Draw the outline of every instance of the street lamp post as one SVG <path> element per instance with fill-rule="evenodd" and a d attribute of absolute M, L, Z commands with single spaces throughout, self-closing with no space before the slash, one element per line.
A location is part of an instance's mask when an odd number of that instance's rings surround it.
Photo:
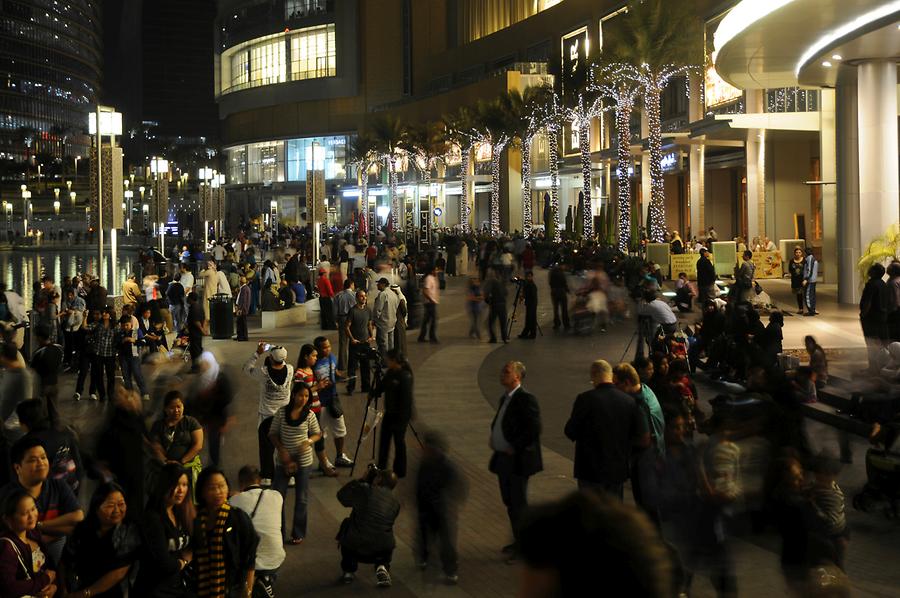
<path fill-rule="evenodd" d="M 169 164 L 168 160 L 154 157 L 151 161 L 151 172 L 154 184 L 153 194 L 155 201 L 154 220 L 154 224 L 157 228 L 158 232 L 160 253 L 165 253 L 164 246 L 165 224 L 167 217 L 168 195 L 168 182 Z"/>
<path fill-rule="evenodd" d="M 24 236 L 27 237 L 28 235 L 28 225 L 30 210 L 30 205 L 31 192 L 28 190 L 26 185 L 22 185 L 21 188 L 23 203 L 23 216 Z"/>
<path fill-rule="evenodd" d="M 206 167 L 201 167 L 198 172 L 198 177 L 200 180 L 200 184 L 199 188 L 201 215 L 203 221 L 204 231 L 204 252 L 208 246 L 209 213 L 210 209 L 212 188 L 211 182 L 215 177 L 213 169 Z"/>
<path fill-rule="evenodd" d="M 96 209 L 96 221 L 98 237 L 98 277 L 102 286 L 105 270 L 104 265 L 103 194 L 103 136 L 110 136 L 110 156 L 115 146 L 115 137 L 122 134 L 122 114 L 107 106 L 98 105 L 95 112 L 89 114 L 88 124 L 89 134 L 94 135 L 95 149 L 97 194 Z M 115 216 L 110 224 L 111 256 L 115 264 L 116 256 L 116 241 Z M 116 290 L 116 281 L 111 275 L 107 280 L 107 288 L 114 294 Z M 76 158 L 76 177 L 77 175 L 77 163 L 80 156 Z M 114 204 L 110 214 L 115 213 Z M 111 198 L 115 198 L 115 193 L 111 193 Z M 117 173 L 113 172 L 112 180 Z"/>
<path fill-rule="evenodd" d="M 8 202 L 4 200 L 3 205 L 4 212 L 6 216 L 6 225 L 7 231 L 11 231 L 12 225 L 11 227 L 13 206 L 11 202 Z"/>
<path fill-rule="evenodd" d="M 225 186 L 226 178 L 224 173 L 220 173 L 217 175 L 218 179 L 218 195 L 216 199 L 217 203 L 216 212 L 218 219 L 217 237 L 221 237 L 224 233 L 225 207 Z"/>
<path fill-rule="evenodd" d="M 76 203 L 76 192 L 72 191 L 69 194 L 71 204 L 72 208 L 74 208 Z"/>
<path fill-rule="evenodd" d="M 126 226 L 126 235 L 130 237 L 132 228 L 131 224 L 132 220 L 132 215 L 133 191 L 129 190 L 124 191 L 124 195 L 126 200 L 126 204 L 125 208 L 126 212 L 126 218 L 125 222 Z"/>

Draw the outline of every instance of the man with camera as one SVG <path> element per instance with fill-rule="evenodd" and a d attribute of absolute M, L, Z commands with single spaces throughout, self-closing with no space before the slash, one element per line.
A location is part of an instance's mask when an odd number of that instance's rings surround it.
<path fill-rule="evenodd" d="M 488 329 L 490 336 L 490 343 L 497 343 L 494 327 L 494 322 L 497 321 L 499 325 L 502 340 L 504 343 L 508 342 L 507 315 L 507 291 L 498 269 L 492 269 L 489 273 L 483 288 L 483 293 L 485 301 L 489 307 Z"/>
<path fill-rule="evenodd" d="M 357 368 L 360 368 L 361 386 L 363 392 L 368 392 L 370 388 L 370 362 L 372 350 L 371 343 L 374 339 L 375 325 L 371 311 L 366 307 L 367 295 L 365 291 L 359 289 L 356 294 L 357 302 L 348 314 L 345 329 L 350 344 L 349 355 L 347 394 L 350 395 L 354 392 Z"/>
<path fill-rule="evenodd" d="M 649 318 L 651 325 L 651 333 L 654 333 L 660 326 L 665 334 L 674 334 L 677 327 L 677 317 L 667 302 L 660 299 L 656 292 L 646 287 L 643 291 L 642 301 L 638 305 L 638 313 L 639 317 Z"/>
<path fill-rule="evenodd" d="M 395 544 L 393 529 L 394 523 L 399 513 L 400 504 L 392 492 L 397 482 L 397 476 L 390 470 L 380 470 L 371 464 L 364 477 L 347 483 L 337 492 L 337 498 L 343 506 L 353 508 L 350 516 L 343 521 L 337 536 L 341 552 L 342 583 L 352 583 L 360 562 L 373 564 L 376 569 L 376 579 L 378 587 L 388 587 L 392 584 L 389 569 Z"/>

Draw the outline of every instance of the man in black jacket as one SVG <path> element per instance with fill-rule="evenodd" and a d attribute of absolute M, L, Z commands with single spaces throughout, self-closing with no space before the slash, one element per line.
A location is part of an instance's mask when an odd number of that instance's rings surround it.
<path fill-rule="evenodd" d="M 705 248 L 700 250 L 701 257 L 697 260 L 697 267 L 698 304 L 703 307 L 707 299 L 715 298 L 716 294 L 715 285 L 716 276 L 715 269 L 709 258 L 710 252 Z"/>
<path fill-rule="evenodd" d="M 604 360 L 597 360 L 591 366 L 591 380 L 595 388 L 580 394 L 575 401 L 570 418 L 565 427 L 565 435 L 575 443 L 574 475 L 578 482 L 579 489 L 592 489 L 605 491 L 621 500 L 623 496 L 623 485 L 628 477 L 632 446 L 647 447 L 650 443 L 650 435 L 647 423 L 634 399 L 614 386 L 612 366 Z"/>
<path fill-rule="evenodd" d="M 526 312 L 525 319 L 525 324 L 523 329 L 519 336 L 522 339 L 535 339 L 537 330 L 537 304 L 538 300 L 537 293 L 537 287 L 534 282 L 533 271 L 528 271 L 525 275 L 525 280 L 521 283 L 521 299 L 524 303 Z"/>
<path fill-rule="evenodd" d="M 568 311 L 568 298 L 569 290 L 565 271 L 562 265 L 556 263 L 551 270 L 549 276 L 549 284 L 551 291 L 551 297 L 554 315 L 554 320 L 553 329 L 558 330 L 561 322 L 567 332 L 570 327 L 570 323 Z"/>
<path fill-rule="evenodd" d="M 372 465 L 363 479 L 350 481 L 338 491 L 337 498 L 343 506 L 353 508 L 350 516 L 343 521 L 337 539 L 340 544 L 342 558 L 341 565 L 343 574 L 340 580 L 344 583 L 351 583 L 360 562 L 375 564 L 378 587 L 388 587 L 392 584 L 389 569 L 395 544 L 393 526 L 401 508 L 399 502 L 391 493 L 397 482 L 396 474 L 388 470 L 380 471 Z"/>
<path fill-rule="evenodd" d="M 517 550 L 518 527 L 524 510 L 527 506 L 527 491 L 528 477 L 543 470 L 540 437 L 542 424 L 537 399 L 521 387 L 526 372 L 524 364 L 512 360 L 503 366 L 499 380 L 506 390 L 500 401 L 499 407 L 491 426 L 490 446 L 494 451 L 488 468 L 497 475 L 502 499 L 506 507 L 513 531 L 514 543 L 503 548 L 503 552 L 514 558 Z"/>
<path fill-rule="evenodd" d="M 405 478 L 407 470 L 407 456 L 405 440 L 406 430 L 412 418 L 413 412 L 413 376 L 411 368 L 402 353 L 392 348 L 386 355 L 387 370 L 379 386 L 373 388 L 376 396 L 384 392 L 384 414 L 381 426 L 377 466 L 381 469 L 386 469 L 392 440 L 395 450 L 393 466 L 393 470 L 398 478 Z"/>

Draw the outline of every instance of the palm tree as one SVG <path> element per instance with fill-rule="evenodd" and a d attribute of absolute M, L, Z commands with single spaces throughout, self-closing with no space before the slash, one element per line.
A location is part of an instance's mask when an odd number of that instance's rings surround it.
<path fill-rule="evenodd" d="M 352 140 L 349 150 L 348 162 L 356 167 L 360 196 L 357 203 L 357 209 L 360 216 L 360 235 L 368 236 L 369 225 L 367 216 L 368 212 L 368 173 L 372 165 L 378 162 L 377 146 L 368 132 L 363 131 Z"/>
<path fill-rule="evenodd" d="M 618 233 L 618 248 L 623 254 L 628 252 L 631 235 L 631 208 L 629 166 L 631 162 L 630 146 L 631 142 L 630 122 L 635 103 L 641 91 L 636 72 L 627 65 L 612 63 L 603 63 L 598 66 L 594 84 L 597 91 L 603 99 L 610 100 L 615 114 L 615 123 L 617 134 Z"/>
<path fill-rule="evenodd" d="M 545 130 L 547 137 L 549 153 L 550 192 L 551 222 L 545 222 L 545 227 L 552 227 L 552 240 L 557 243 L 561 241 L 561 229 L 559 203 L 559 139 L 564 112 L 559 96 L 552 87 L 546 86 L 535 99 L 534 112 L 536 122 L 541 129 Z"/>
<path fill-rule="evenodd" d="M 503 151 L 512 139 L 515 129 L 515 124 L 503 106 L 508 102 L 500 97 L 490 102 L 480 101 L 476 107 L 478 127 L 491 147 L 491 181 L 490 220 L 491 235 L 498 236 L 500 232 L 500 161 Z"/>
<path fill-rule="evenodd" d="M 444 126 L 449 144 L 459 147 L 461 155 L 460 176 L 462 188 L 459 218 L 463 233 L 469 233 L 471 229 L 470 224 L 470 206 L 468 196 L 468 173 L 471 154 L 474 147 L 481 139 L 482 135 L 476 128 L 475 114 L 469 107 L 462 106 L 453 114 L 444 118 Z"/>
<path fill-rule="evenodd" d="M 631 0 L 620 30 L 607 37 L 614 61 L 629 64 L 638 72 L 643 94 L 643 102 L 647 115 L 649 130 L 648 142 L 650 155 L 651 200 L 649 208 L 648 226 L 650 239 L 658 242 L 664 240 L 666 229 L 665 198 L 662 168 L 660 97 L 671 79 L 695 68 L 703 62 L 703 46 L 700 23 L 691 2 L 667 2 L 663 0 Z"/>
<path fill-rule="evenodd" d="M 540 110 L 548 101 L 553 92 L 552 86 L 547 85 L 529 86 L 522 93 L 515 89 L 503 96 L 506 108 L 515 126 L 515 137 L 518 138 L 521 149 L 521 164 L 523 215 L 523 233 L 526 238 L 530 236 L 533 222 L 532 213 L 531 168 L 531 147 L 534 137 L 540 131 L 542 123 Z"/>
<path fill-rule="evenodd" d="M 566 117 L 577 127 L 583 180 L 580 220 L 583 237 L 588 240 L 593 234 L 593 222 L 591 172 L 591 155 L 590 146 L 592 121 L 601 111 L 601 98 L 595 88 L 592 77 L 592 70 L 588 69 L 588 81 L 580 88 L 575 90 L 566 102 Z"/>
<path fill-rule="evenodd" d="M 400 220 L 399 218 L 400 208 L 397 190 L 398 183 L 397 174 L 397 162 L 401 156 L 407 133 L 407 125 L 397 117 L 390 114 L 382 114 L 375 118 L 371 124 L 371 134 L 379 153 L 388 162 L 391 200 L 391 226 L 393 231 L 398 232 Z"/>

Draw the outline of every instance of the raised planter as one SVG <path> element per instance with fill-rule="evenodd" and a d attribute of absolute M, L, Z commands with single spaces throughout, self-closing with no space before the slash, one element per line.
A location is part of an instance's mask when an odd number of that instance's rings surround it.
<path fill-rule="evenodd" d="M 265 311 L 261 312 L 261 330 L 269 330 L 287 326 L 306 323 L 307 319 L 307 309 L 305 304 L 297 305 L 290 308 L 276 311 Z"/>

